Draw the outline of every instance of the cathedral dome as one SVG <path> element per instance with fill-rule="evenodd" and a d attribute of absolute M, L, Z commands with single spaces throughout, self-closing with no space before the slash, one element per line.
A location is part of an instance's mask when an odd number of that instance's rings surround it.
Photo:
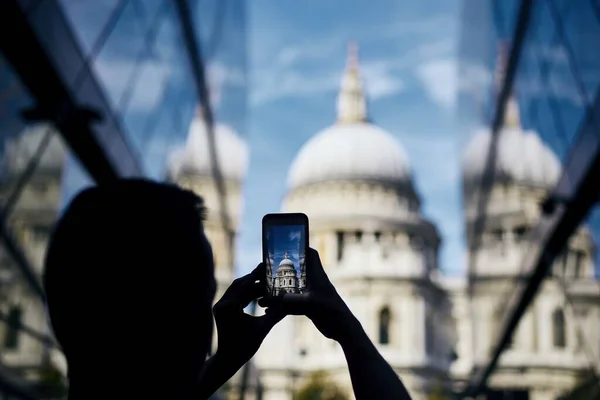
<path fill-rule="evenodd" d="M 395 138 L 384 130 L 372 124 L 365 122 L 337 124 L 322 131 L 312 138 L 303 146 L 293 162 L 289 172 L 288 183 L 289 187 L 293 188 L 312 183 L 333 180 L 374 180 L 395 183 L 401 182 L 405 183 L 410 181 L 410 170 L 407 156 L 404 150 Z"/>
<path fill-rule="evenodd" d="M 184 172 L 208 176 L 212 176 L 212 169 L 207 129 L 204 121 L 198 113 L 191 124 L 187 140 L 185 146 L 175 151 L 171 156 L 169 163 L 170 172 L 175 176 Z M 248 148 L 243 139 L 229 126 L 222 124 L 215 124 L 214 133 L 217 157 L 222 176 L 226 179 L 243 180 L 246 174 L 248 161 Z"/>
<path fill-rule="evenodd" d="M 288 177 L 288 185 L 290 189 L 313 183 L 335 180 L 361 180 L 380 181 L 393 184 L 410 183 L 411 177 L 408 158 L 402 146 L 391 134 L 369 122 L 367 117 L 366 102 L 358 67 L 356 48 L 350 47 L 348 65 L 341 82 L 341 88 L 337 105 L 337 123 L 314 136 L 302 147 L 291 165 Z"/>
<path fill-rule="evenodd" d="M 515 100 L 511 97 L 508 102 L 504 124 L 498 134 L 496 152 L 496 156 L 494 174 L 495 182 L 506 182 L 535 188 L 550 189 L 557 183 L 561 173 L 561 163 L 551 148 L 544 143 L 536 132 L 521 129 L 518 116 L 518 107 Z M 478 188 L 481 184 L 483 175 L 487 167 L 488 157 L 490 149 L 491 133 L 489 129 L 481 129 L 473 138 L 467 146 L 463 156 L 463 178 L 467 190 Z"/>

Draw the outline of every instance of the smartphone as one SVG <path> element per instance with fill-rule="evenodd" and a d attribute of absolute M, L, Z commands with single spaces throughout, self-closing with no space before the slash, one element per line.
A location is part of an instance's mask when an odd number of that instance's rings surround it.
<path fill-rule="evenodd" d="M 266 267 L 266 280 L 265 296 L 280 296 L 290 294 L 301 294 L 307 291 L 308 284 L 305 265 L 305 258 L 308 253 L 309 243 L 309 224 L 308 217 L 302 213 L 276 213 L 264 215 L 262 222 L 262 234 L 263 262 Z"/>

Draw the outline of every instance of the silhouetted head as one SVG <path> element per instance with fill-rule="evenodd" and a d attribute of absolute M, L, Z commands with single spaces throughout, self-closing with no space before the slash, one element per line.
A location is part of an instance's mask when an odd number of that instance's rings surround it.
<path fill-rule="evenodd" d="M 117 398 L 130 391 L 140 394 L 149 392 L 160 397 L 168 393 L 171 398 L 182 398 L 194 383 L 207 355 L 212 337 L 212 303 L 215 292 L 212 250 L 204 234 L 202 224 L 204 209 L 202 199 L 189 191 L 170 185 L 141 180 L 122 180 L 110 185 L 86 189 L 77 195 L 59 221 L 49 245 L 46 258 L 44 280 L 51 323 L 68 361 L 72 397 L 86 396 L 109 388 Z"/>

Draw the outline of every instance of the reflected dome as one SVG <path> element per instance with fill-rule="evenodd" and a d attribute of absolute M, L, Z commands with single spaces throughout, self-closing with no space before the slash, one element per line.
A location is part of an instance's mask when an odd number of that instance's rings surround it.
<path fill-rule="evenodd" d="M 556 155 L 549 146 L 544 143 L 535 131 L 526 131 L 521 128 L 518 117 L 518 110 L 515 99 L 511 98 L 508 103 L 504 125 L 498 133 L 495 166 L 495 181 L 513 183 L 518 185 L 536 188 L 550 189 L 557 183 L 561 173 L 561 163 Z M 467 146 L 463 156 L 463 176 L 465 185 L 468 190 L 480 187 L 487 166 L 490 149 L 491 134 L 490 129 L 481 129 L 476 133 Z"/>
<path fill-rule="evenodd" d="M 198 175 L 212 176 L 212 169 L 207 129 L 204 120 L 197 114 L 191 124 L 186 144 L 171 155 L 169 162 L 169 170 L 174 176 L 186 172 Z M 217 158 L 222 176 L 226 179 L 237 180 L 243 180 L 247 172 L 248 156 L 248 149 L 244 140 L 229 126 L 217 123 L 214 130 Z"/>

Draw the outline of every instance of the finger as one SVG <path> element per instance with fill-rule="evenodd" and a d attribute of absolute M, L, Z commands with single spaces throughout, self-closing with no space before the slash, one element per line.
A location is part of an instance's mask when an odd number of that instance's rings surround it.
<path fill-rule="evenodd" d="M 285 315 L 308 315 L 312 314 L 319 304 L 320 297 L 317 293 L 311 292 L 306 293 L 286 295 L 279 297 L 274 301 L 270 299 L 266 299 L 265 303 L 269 305 L 266 311 L 275 310 L 284 314 Z"/>
<path fill-rule="evenodd" d="M 261 329 L 262 333 L 266 336 L 274 326 L 282 320 L 286 315 L 286 314 L 283 310 L 275 308 L 269 308 L 266 313 L 262 316 L 258 317 L 260 322 L 259 322 Z"/>
<path fill-rule="evenodd" d="M 265 271 L 264 265 L 261 262 L 253 271 L 246 275 L 233 281 L 229 288 L 225 292 L 223 296 L 215 306 L 217 308 L 230 307 L 242 310 L 253 300 L 259 297 L 262 293 L 262 286 L 260 277 L 261 273 Z"/>
<path fill-rule="evenodd" d="M 258 305 L 264 308 L 271 307 L 276 307 L 281 303 L 282 299 L 283 296 L 267 296 L 269 297 L 264 297 L 259 299 L 258 301 Z"/>
<path fill-rule="evenodd" d="M 261 262 L 258 265 L 250 274 L 251 277 L 255 279 L 255 281 L 264 281 L 266 276 L 266 268 L 265 264 Z"/>
<path fill-rule="evenodd" d="M 317 251 L 313 248 L 309 248 L 307 260 L 306 264 L 308 289 L 312 290 L 316 289 L 319 290 L 328 288 L 331 284 L 321 262 L 320 257 Z"/>

